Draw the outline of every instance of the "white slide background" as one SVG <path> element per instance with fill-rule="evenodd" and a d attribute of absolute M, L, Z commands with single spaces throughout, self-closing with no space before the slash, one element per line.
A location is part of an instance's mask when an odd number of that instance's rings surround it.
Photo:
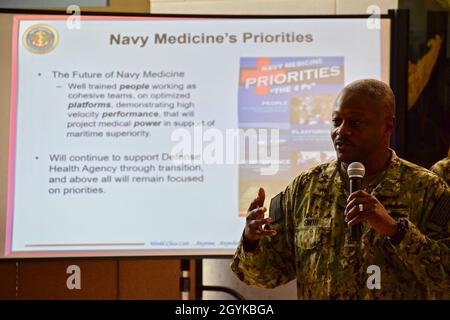
<path fill-rule="evenodd" d="M 82 21 L 81 29 L 68 30 L 65 20 L 20 21 L 18 41 L 18 81 L 13 210 L 12 253 L 22 252 L 61 251 L 83 250 L 92 255 L 99 250 L 119 250 L 112 255 L 127 254 L 126 250 L 144 250 L 141 254 L 188 253 L 203 252 L 233 254 L 243 229 L 244 219 L 238 216 L 238 165 L 203 165 L 201 172 L 190 173 L 184 172 L 177 175 L 203 175 L 203 183 L 101 183 L 72 185 L 78 188 L 86 186 L 103 188 L 104 193 L 76 194 L 48 194 L 51 187 L 70 188 L 71 184 L 49 184 L 49 177 L 93 177 L 120 176 L 124 174 L 96 173 L 49 173 L 49 166 L 68 167 L 69 161 L 51 162 L 50 154 L 119 156 L 169 153 L 174 144 L 171 140 L 172 127 L 146 128 L 150 137 L 137 137 L 67 138 L 67 122 L 80 119 L 69 120 L 68 113 L 74 111 L 87 112 L 91 109 L 67 109 L 70 102 L 109 102 L 113 105 L 128 100 L 108 99 L 68 99 L 69 93 L 108 93 L 108 90 L 70 89 L 68 84 L 144 84 L 169 83 L 196 84 L 196 89 L 190 91 L 189 101 L 195 104 L 193 121 L 214 121 L 214 127 L 220 129 L 237 129 L 237 94 L 240 57 L 344 56 L 345 84 L 360 78 L 380 78 L 380 31 L 367 28 L 365 19 L 334 19 L 208 20 L 115 20 Z M 52 26 L 58 31 L 59 41 L 54 50 L 46 54 L 33 54 L 22 45 L 22 37 L 28 27 L 41 23 Z M 155 32 L 176 35 L 184 33 L 199 34 L 237 34 L 237 43 L 211 44 L 153 44 Z M 313 42 L 291 43 L 241 43 L 242 32 L 269 33 L 293 32 L 313 35 Z M 110 34 L 125 36 L 150 36 L 147 45 L 110 45 Z M 142 78 L 142 71 L 176 71 L 185 73 L 184 78 Z M 140 73 L 140 79 L 105 79 L 103 75 L 114 70 Z M 102 73 L 102 79 L 82 79 L 72 76 L 73 71 Z M 97 162 L 77 163 L 78 166 L 120 166 L 131 162 L 111 161 L 106 164 Z M 69 73 L 69 78 L 55 77 L 53 71 Z M 125 90 L 120 93 L 134 94 L 152 92 Z M 167 173 L 154 172 L 147 175 L 167 176 Z M 122 111 L 152 111 L 140 109 L 122 109 Z M 140 173 L 128 173 L 131 177 L 144 175 Z M 123 127 L 108 130 L 127 131 Z"/>

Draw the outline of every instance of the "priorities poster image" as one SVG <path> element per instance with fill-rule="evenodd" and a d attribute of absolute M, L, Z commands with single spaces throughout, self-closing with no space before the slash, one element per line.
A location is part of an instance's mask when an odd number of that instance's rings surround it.
<path fill-rule="evenodd" d="M 274 143 L 278 143 L 279 156 L 278 161 L 278 172 L 272 176 L 265 176 L 260 173 L 261 164 L 247 161 L 241 161 L 240 168 L 240 214 L 245 215 L 249 204 L 257 194 L 257 190 L 261 186 L 265 188 L 267 195 L 266 207 L 269 205 L 270 198 L 285 188 L 301 171 L 329 160 L 335 155 L 333 146 L 330 139 L 331 117 L 333 103 L 338 93 L 344 86 L 344 57 L 241 57 L 240 62 L 238 97 L 238 108 L 239 126 L 248 137 L 255 131 L 259 146 L 270 143 L 266 148 L 270 151 Z M 272 141 L 258 135 L 258 129 L 279 129 L 279 139 Z"/>

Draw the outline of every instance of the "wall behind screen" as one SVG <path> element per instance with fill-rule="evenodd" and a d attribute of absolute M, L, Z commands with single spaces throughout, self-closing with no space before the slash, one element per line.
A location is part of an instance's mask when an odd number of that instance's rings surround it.
<path fill-rule="evenodd" d="M 134 287 L 129 288 L 130 291 L 143 286 L 148 286 L 146 290 L 151 290 L 151 285 L 148 278 L 149 274 L 144 271 L 148 268 L 156 268 L 156 271 L 168 268 L 174 272 L 178 272 L 177 266 L 172 263 L 161 263 L 161 265 L 149 263 L 145 260 L 138 260 L 131 264 L 135 267 L 120 268 L 121 272 L 131 271 L 136 273 L 135 277 L 136 281 Z M 9 121 L 9 110 L 0 109 L 0 177 L 1 181 L 7 181 L 7 164 L 8 151 Z M 8 275 L 5 281 L 0 282 L 0 299 L 5 297 L 14 298 L 15 273 L 16 269 L 15 262 L 8 262 L 4 263 L 0 263 L 0 276 Z M 2 61 L 8 61 L 10 50 L 3 50 L 6 44 L 9 48 L 10 42 L 6 41 L 1 41 L 0 46 L 1 50 L 0 55 L 5 53 L 8 55 L 7 60 L 0 59 L 0 63 L 1 76 L 9 79 L 10 71 Z M 6 184 L 2 183 L 0 186 L 0 205 L 2 209 L 0 212 L 0 217 L 4 222 L 4 217 L 1 217 L 6 207 Z M 0 86 L 0 102 L 9 104 L 9 82 L 3 82 L 6 86 Z M 54 270 L 51 264 L 38 265 L 35 261 L 35 270 L 41 270 L 46 274 L 42 275 L 50 279 L 51 275 L 49 271 Z M 135 0 L 132 4 L 128 1 L 122 1 L 127 3 L 122 6 L 122 11 L 131 12 L 130 6 L 134 6 Z M 44 298 L 43 295 L 38 294 L 28 291 L 27 296 L 19 295 L 19 297 L 25 298 L 27 297 Z M 111 268 L 115 268 L 113 263 L 102 264 L 102 260 L 90 260 L 93 261 L 98 261 L 99 265 Z M 151 296 L 139 296 L 139 289 L 134 294 L 128 298 L 148 298 Z M 10 27 L 7 31 L 4 26 L 0 23 L 0 31 L 4 34 L 10 34 Z M 217 279 L 212 272 L 208 277 L 211 281 L 211 284 L 216 284 Z M 4 237 L 3 226 L 0 227 L 0 237 Z M 144 284 L 139 285 L 137 279 L 145 279 Z M 219 1 L 212 1 L 211 6 L 217 8 L 215 4 Z M 32 263 L 31 262 L 25 270 L 31 270 Z M 66 295 L 62 294 L 58 298 L 70 298 Z M 118 3 L 120 0 L 111 0 L 111 4 Z M 324 14 L 328 12 L 318 10 L 316 13 Z M 159 2 L 160 5 L 164 1 L 152 1 L 152 3 Z M 228 284 L 226 279 L 222 279 L 224 284 Z M 327 3 L 333 2 L 333 7 L 336 1 L 327 1 Z M 228 268 L 227 262 L 223 268 Z M 172 295 L 164 297 L 169 298 L 174 296 Z M 238 8 L 238 3 L 234 5 Z M 139 2 L 148 2 L 143 0 Z M 72 261 L 74 264 L 77 260 Z M 298 13 L 306 13 L 300 11 Z M 214 270 L 216 274 L 218 270 Z M 25 276 L 29 279 L 29 275 Z M 217 10 L 213 13 L 218 13 Z"/>
<path fill-rule="evenodd" d="M 11 68 L 11 43 L 12 21 L 12 15 L 1 15 L 0 22 L 1 35 L 9 35 L 7 36 L 0 36 L 0 88 L 0 171 L 0 222 L 0 243 L 4 244 L 6 227 L 4 224 L 6 217 L 8 169 L 9 125 L 10 88 Z M 4 255 L 4 245 L 0 250 L 0 255 Z"/>

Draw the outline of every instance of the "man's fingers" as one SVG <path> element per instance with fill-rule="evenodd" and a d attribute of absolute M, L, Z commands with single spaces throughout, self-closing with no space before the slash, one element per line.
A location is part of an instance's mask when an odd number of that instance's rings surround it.
<path fill-rule="evenodd" d="M 357 197 L 359 198 L 354 198 L 347 203 L 346 209 L 349 209 L 355 206 L 355 205 L 357 206 L 359 204 L 364 204 L 368 203 L 373 202 L 373 201 L 372 197 Z"/>
<path fill-rule="evenodd" d="M 350 194 L 350 195 L 347 200 L 347 202 L 349 202 L 355 198 L 362 197 L 370 196 L 370 194 L 363 190 L 360 190 L 356 191 Z"/>
<path fill-rule="evenodd" d="M 246 219 L 247 222 L 254 220 L 261 219 L 264 215 L 267 209 L 265 207 L 261 207 L 252 210 L 248 212 Z"/>
<path fill-rule="evenodd" d="M 259 202 L 258 198 L 255 198 L 251 203 L 248 209 L 248 211 L 254 210 L 256 208 L 260 206 L 258 204 Z"/>
<path fill-rule="evenodd" d="M 351 219 L 347 224 L 347 225 L 349 228 L 357 224 L 367 220 L 368 212 L 364 212 Z"/>
<path fill-rule="evenodd" d="M 249 207 L 248 211 L 250 211 L 259 207 L 261 207 L 264 205 L 265 197 L 265 192 L 263 188 L 259 188 L 257 197 L 252 201 Z"/>
<path fill-rule="evenodd" d="M 259 219 L 250 221 L 248 224 L 249 227 L 252 228 L 257 228 L 262 229 L 262 226 L 265 224 L 269 224 L 273 221 L 272 220 L 271 218 L 266 218 L 262 219 Z"/>
<path fill-rule="evenodd" d="M 258 191 L 258 195 L 257 200 L 258 198 L 259 203 L 258 203 L 260 207 L 264 206 L 265 196 L 265 192 L 263 188 L 261 186 Z"/>
<path fill-rule="evenodd" d="M 259 240 L 266 236 L 272 236 L 276 235 L 276 231 L 270 229 L 264 230 L 263 226 L 272 223 L 272 218 L 264 218 L 264 213 L 268 210 L 264 207 L 263 207 L 265 199 L 265 192 L 263 188 L 259 188 L 257 198 L 254 199 L 250 205 L 247 215 L 246 220 L 246 226 L 244 236 L 248 239 L 252 241 Z"/>
<path fill-rule="evenodd" d="M 272 218 L 266 218 L 264 219 L 254 220 L 248 223 L 248 231 L 249 235 L 253 240 L 257 236 L 263 237 L 264 236 L 272 236 L 276 235 L 276 230 L 270 230 L 272 229 L 266 230 L 263 227 L 263 226 L 272 222 Z"/>
<path fill-rule="evenodd" d="M 360 211 L 359 206 L 355 206 L 346 213 L 344 222 L 345 221 L 347 223 L 356 217 L 363 214 L 367 214 L 371 212 L 375 209 L 375 205 L 371 203 L 369 203 L 363 205 L 363 211 Z"/>
<path fill-rule="evenodd" d="M 365 212 L 370 210 L 374 208 L 376 204 L 376 203 L 373 199 L 369 198 L 359 198 L 353 200 L 348 203 L 345 209 L 344 213 L 346 218 L 350 216 L 350 218 L 362 212 Z M 362 210 L 360 210 L 360 205 L 362 205 Z"/>
<path fill-rule="evenodd" d="M 254 230 L 254 235 L 259 236 L 260 236 L 260 238 L 267 236 L 275 236 L 277 234 L 276 230 Z"/>

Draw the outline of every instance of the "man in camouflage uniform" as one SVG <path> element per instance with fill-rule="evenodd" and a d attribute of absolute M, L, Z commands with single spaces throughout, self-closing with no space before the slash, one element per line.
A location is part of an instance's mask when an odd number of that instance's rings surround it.
<path fill-rule="evenodd" d="M 393 93 L 387 85 L 377 80 L 358 80 L 345 87 L 336 100 L 333 110 L 333 125 L 331 135 L 336 150 L 337 160 L 317 166 L 300 174 L 281 194 L 272 200 L 269 218 L 264 218 L 264 189 L 260 189 L 257 197 L 250 206 L 247 216 L 245 229 L 231 265 L 232 270 L 241 280 L 250 285 L 271 288 L 297 278 L 297 295 L 299 299 L 448 299 L 450 290 L 449 283 L 450 262 L 449 258 L 450 238 L 449 221 L 450 191 L 443 181 L 429 171 L 399 158 L 388 146 L 394 123 L 395 106 Z M 349 163 L 358 161 L 365 165 L 366 174 L 363 180 L 363 190 L 349 194 L 349 183 L 346 169 Z M 356 241 L 349 238 L 348 228 L 359 223 L 362 227 L 362 239 Z M 371 273 L 378 268 L 380 283 L 371 283 Z"/>
<path fill-rule="evenodd" d="M 430 169 L 430 170 L 434 172 L 439 176 L 444 179 L 449 187 L 450 185 L 450 157 L 447 157 L 443 159 L 434 164 Z"/>

